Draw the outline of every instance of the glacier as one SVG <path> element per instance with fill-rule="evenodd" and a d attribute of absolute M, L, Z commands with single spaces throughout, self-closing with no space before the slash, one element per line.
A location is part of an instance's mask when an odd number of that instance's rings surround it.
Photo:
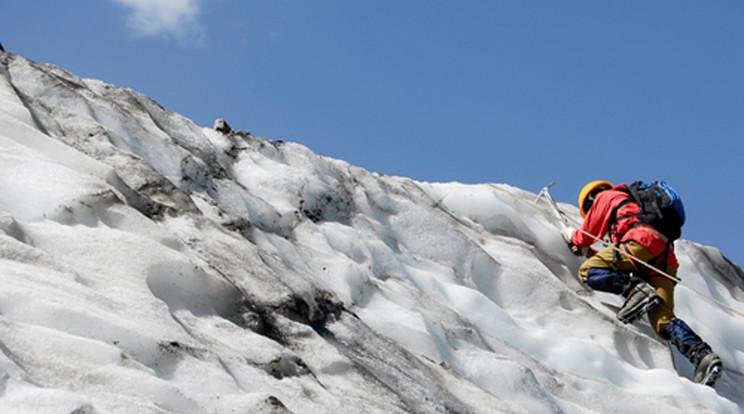
<path fill-rule="evenodd" d="M 614 317 L 621 298 L 587 289 L 575 277 L 580 261 L 569 252 L 559 234 L 561 223 L 541 209 L 535 193 L 504 184 L 427 183 L 370 172 L 340 160 L 319 156 L 300 144 L 257 137 L 242 131 L 218 132 L 167 110 L 143 94 L 3 52 L 0 56 L 0 410 L 4 413 L 580 413 L 744 413 L 744 319 L 681 286 L 676 291 L 676 310 L 719 354 L 727 370 L 714 389 L 691 382 L 689 363 L 656 336 L 644 320 L 625 326 Z M 683 282 L 735 309 L 744 310 L 744 272 L 715 248 L 680 239 L 676 244 Z M 581 220 L 574 205 L 559 205 L 573 220 Z"/>

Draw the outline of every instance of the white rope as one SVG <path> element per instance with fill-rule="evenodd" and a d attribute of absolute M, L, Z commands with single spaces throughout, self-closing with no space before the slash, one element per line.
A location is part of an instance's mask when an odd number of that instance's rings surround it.
<path fill-rule="evenodd" d="M 488 184 L 493 188 L 506 193 L 516 199 L 525 202 L 544 214 L 550 217 L 558 220 L 565 224 L 570 220 L 573 227 L 584 234 L 606 247 L 612 247 L 614 251 L 621 253 L 630 259 L 663 276 L 730 311 L 740 316 L 744 317 L 744 313 L 737 310 L 726 304 L 683 282 L 678 278 L 669 274 L 645 261 L 629 255 L 615 245 L 585 231 L 580 228 L 580 224 L 570 218 L 556 208 L 558 216 L 551 211 L 545 209 L 538 205 L 536 201 L 530 201 L 492 183 Z M 548 187 L 542 190 L 545 191 Z"/>

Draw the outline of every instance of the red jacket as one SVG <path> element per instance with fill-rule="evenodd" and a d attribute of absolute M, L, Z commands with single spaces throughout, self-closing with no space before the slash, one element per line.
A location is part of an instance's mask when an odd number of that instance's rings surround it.
<path fill-rule="evenodd" d="M 649 227 L 645 225 L 634 226 L 639 220 L 635 217 L 619 220 L 615 230 L 611 231 L 609 222 L 613 211 L 624 202 L 633 198 L 625 192 L 614 190 L 606 190 L 598 194 L 581 227 L 581 231 L 575 231 L 572 237 L 573 244 L 579 247 L 589 247 L 597 241 L 583 232 L 589 233 L 601 239 L 609 233 L 611 243 L 624 242 L 632 240 L 647 248 L 655 256 L 660 256 L 667 247 L 667 241 Z M 633 201 L 622 206 L 616 213 L 616 218 L 637 214 L 641 208 Z M 678 268 L 678 262 L 673 250 L 669 249 L 666 264 Z"/>

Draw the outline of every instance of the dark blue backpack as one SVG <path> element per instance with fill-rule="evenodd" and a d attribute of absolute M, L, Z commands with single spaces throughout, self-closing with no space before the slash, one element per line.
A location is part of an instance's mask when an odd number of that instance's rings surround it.
<path fill-rule="evenodd" d="M 678 239 L 681 235 L 681 229 L 685 222 L 685 213 L 682 201 L 678 193 L 664 181 L 655 181 L 651 183 L 646 183 L 642 181 L 637 181 L 625 188 L 616 188 L 629 193 L 640 207 L 640 212 L 633 216 L 616 218 L 619 219 L 637 217 L 640 224 L 649 225 L 668 237 L 670 242 Z"/>

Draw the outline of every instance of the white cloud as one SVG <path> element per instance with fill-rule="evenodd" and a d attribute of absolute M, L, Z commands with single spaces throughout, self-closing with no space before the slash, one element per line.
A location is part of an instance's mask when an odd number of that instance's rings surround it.
<path fill-rule="evenodd" d="M 203 34 L 203 30 L 197 19 L 201 12 L 201 0 L 113 0 L 130 9 L 132 13 L 128 18 L 128 24 L 136 33 L 144 36 L 165 35 L 172 35 L 180 41 L 184 41 L 188 38 L 195 37 L 197 41 L 201 41 Z"/>

